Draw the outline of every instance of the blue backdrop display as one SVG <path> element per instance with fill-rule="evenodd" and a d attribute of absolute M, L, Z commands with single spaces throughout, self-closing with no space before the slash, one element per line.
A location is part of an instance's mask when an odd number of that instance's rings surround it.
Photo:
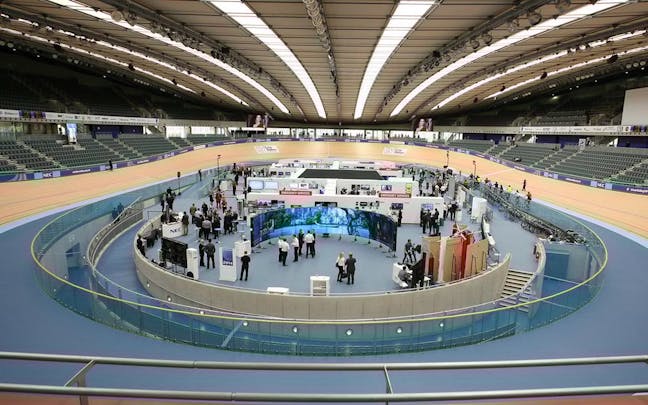
<path fill-rule="evenodd" d="M 265 240 L 285 235 L 297 234 L 301 230 L 305 233 L 310 230 L 319 235 L 324 233 L 356 236 L 378 241 L 395 251 L 396 247 L 397 227 L 395 222 L 389 217 L 378 213 L 366 211 L 344 208 L 317 206 L 319 207 L 296 207 L 263 212 L 256 215 L 252 222 L 251 241 L 254 246 Z"/>

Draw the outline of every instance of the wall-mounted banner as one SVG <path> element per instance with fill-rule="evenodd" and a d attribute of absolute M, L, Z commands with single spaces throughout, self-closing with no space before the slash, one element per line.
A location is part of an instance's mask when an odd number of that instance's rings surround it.
<path fill-rule="evenodd" d="M 402 156 L 406 155 L 407 151 L 407 149 L 406 148 L 394 147 L 385 147 L 383 150 L 383 154 L 385 155 Z"/>
<path fill-rule="evenodd" d="M 273 145 L 255 145 L 255 149 L 258 154 L 273 153 L 279 153 L 279 150 L 277 146 Z"/>

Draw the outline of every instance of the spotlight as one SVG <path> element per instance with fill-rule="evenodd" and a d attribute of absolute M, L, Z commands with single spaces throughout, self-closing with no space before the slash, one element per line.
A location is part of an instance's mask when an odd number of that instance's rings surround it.
<path fill-rule="evenodd" d="M 210 55 L 214 58 L 216 58 L 216 56 L 217 54 L 215 49 L 213 49 L 210 51 Z"/>
<path fill-rule="evenodd" d="M 55 43 L 53 46 L 56 51 L 58 52 L 62 52 L 63 50 L 63 49 L 60 44 Z"/>
<path fill-rule="evenodd" d="M 542 80 L 546 79 L 548 75 L 546 71 L 545 71 L 541 74 L 540 79 Z"/>
<path fill-rule="evenodd" d="M 486 33 L 482 35 L 482 40 L 486 45 L 490 45 L 492 43 L 493 39 L 492 35 L 488 33 Z"/>
<path fill-rule="evenodd" d="M 206 93 L 203 91 L 202 90 L 200 94 L 201 96 L 202 97 L 206 97 Z"/>
<path fill-rule="evenodd" d="M 561 14 L 566 12 L 571 5 L 571 0 L 556 0 L 556 8 Z"/>
<path fill-rule="evenodd" d="M 474 50 L 478 49 L 480 45 L 479 41 L 475 38 L 472 38 L 469 42 L 470 44 L 473 49 Z"/>
<path fill-rule="evenodd" d="M 128 64 L 128 69 L 132 71 L 136 70 L 135 69 L 133 64 L 131 63 Z"/>
<path fill-rule="evenodd" d="M 477 103 L 479 101 L 478 98 L 479 97 L 475 97 L 473 100 L 473 103 Z"/>
<path fill-rule="evenodd" d="M 617 54 L 614 54 L 608 58 L 607 62 L 611 64 L 616 62 L 619 58 Z"/>
<path fill-rule="evenodd" d="M 518 30 L 520 26 L 520 23 L 518 19 L 513 19 L 509 21 L 508 20 L 507 28 L 510 33 L 512 33 Z"/>
<path fill-rule="evenodd" d="M 441 53 L 437 50 L 433 51 L 432 54 L 433 58 L 441 58 Z"/>
<path fill-rule="evenodd" d="M 173 77 L 172 82 L 175 86 L 176 84 L 177 86 L 177 82 L 175 78 L 174 79 Z"/>
<path fill-rule="evenodd" d="M 500 88 L 500 92 L 503 92 L 506 88 L 506 86 L 504 85 Z"/>
<path fill-rule="evenodd" d="M 529 22 L 532 26 L 534 26 L 538 24 L 542 21 L 542 15 L 536 11 L 532 11 L 534 12 L 530 12 L 527 14 L 527 18 Z"/>
<path fill-rule="evenodd" d="M 110 14 L 112 19 L 116 22 L 121 22 L 124 18 L 124 17 L 123 13 L 119 10 L 115 10 Z"/>

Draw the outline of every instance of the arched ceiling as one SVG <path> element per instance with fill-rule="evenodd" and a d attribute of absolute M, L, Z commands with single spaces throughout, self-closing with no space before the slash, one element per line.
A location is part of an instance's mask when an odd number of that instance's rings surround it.
<path fill-rule="evenodd" d="M 480 105 L 569 76 L 597 74 L 595 69 L 644 61 L 648 58 L 648 1 L 633 0 L 213 0 L 0 0 L 0 40 L 28 41 L 55 52 L 65 52 L 95 59 L 108 66 L 118 64 L 147 79 L 175 83 L 181 91 L 204 94 L 213 104 L 272 114 L 275 119 L 337 124 L 406 121 L 412 117 L 447 113 L 461 105 Z"/>

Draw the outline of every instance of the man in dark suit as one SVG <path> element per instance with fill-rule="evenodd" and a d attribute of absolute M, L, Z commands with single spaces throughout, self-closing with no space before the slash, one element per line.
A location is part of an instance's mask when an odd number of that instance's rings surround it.
<path fill-rule="evenodd" d="M 356 264 L 356 260 L 352 255 L 350 252 L 345 263 L 346 267 L 346 270 L 348 275 L 347 284 L 354 284 L 354 276 L 356 268 L 355 265 Z"/>
<path fill-rule="evenodd" d="M 247 251 L 245 251 L 243 256 L 241 258 L 241 263 L 242 263 L 240 276 L 240 280 L 243 280 L 243 276 L 245 273 L 245 280 L 246 282 L 248 278 L 249 264 L 251 260 L 249 256 Z"/>
<path fill-rule="evenodd" d="M 208 239 L 208 243 L 205 247 L 205 252 L 207 256 L 207 259 L 206 268 L 209 269 L 209 264 L 211 259 L 212 266 L 215 270 L 215 262 L 214 258 L 215 250 L 216 250 L 215 246 L 212 242 L 211 239 Z"/>

